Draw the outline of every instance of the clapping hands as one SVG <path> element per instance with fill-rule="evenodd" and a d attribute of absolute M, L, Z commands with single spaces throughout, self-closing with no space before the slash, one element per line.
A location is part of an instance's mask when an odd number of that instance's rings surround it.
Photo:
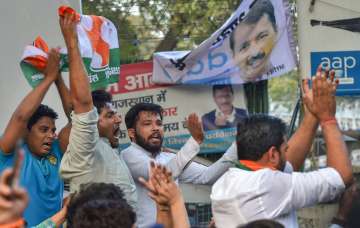
<path fill-rule="evenodd" d="M 338 80 L 335 80 L 335 71 L 323 70 L 320 65 L 317 71 L 316 75 L 312 79 L 312 89 L 310 89 L 309 84 L 309 80 L 303 80 L 303 100 L 309 112 L 311 112 L 320 122 L 329 120 L 335 118 L 336 108 L 335 92 L 338 84 Z"/>

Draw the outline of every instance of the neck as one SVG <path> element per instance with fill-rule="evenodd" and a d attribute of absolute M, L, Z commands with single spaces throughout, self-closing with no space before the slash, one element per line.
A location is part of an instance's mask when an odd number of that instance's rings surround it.
<path fill-rule="evenodd" d="M 222 113 L 226 115 L 230 115 L 232 113 L 233 109 L 233 107 L 230 107 L 232 108 L 224 111 L 221 110 Z"/>

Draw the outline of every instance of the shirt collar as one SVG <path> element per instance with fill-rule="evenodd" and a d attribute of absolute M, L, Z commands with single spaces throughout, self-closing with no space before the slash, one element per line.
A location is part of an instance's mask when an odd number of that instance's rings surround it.
<path fill-rule="evenodd" d="M 235 118 L 236 110 L 235 112 L 235 108 L 233 105 L 232 110 L 232 111 L 230 115 L 228 115 L 227 120 L 229 122 L 234 122 Z M 221 109 L 216 108 L 215 116 L 220 116 L 224 115 L 222 111 L 219 110 Z"/>

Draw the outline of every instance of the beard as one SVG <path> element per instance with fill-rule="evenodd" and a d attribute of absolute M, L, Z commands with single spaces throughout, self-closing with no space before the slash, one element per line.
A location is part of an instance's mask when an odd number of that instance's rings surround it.
<path fill-rule="evenodd" d="M 143 148 L 148 151 L 152 154 L 155 155 L 159 153 L 162 146 L 163 138 L 162 136 L 160 141 L 159 145 L 153 145 L 149 143 L 148 142 L 148 141 L 141 136 L 139 134 L 135 133 L 135 137 L 136 143 L 137 144 Z"/>

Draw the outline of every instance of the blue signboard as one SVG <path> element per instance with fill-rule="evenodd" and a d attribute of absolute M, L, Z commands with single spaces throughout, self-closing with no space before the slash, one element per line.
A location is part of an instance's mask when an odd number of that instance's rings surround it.
<path fill-rule="evenodd" d="M 340 81 L 337 91 L 337 95 L 360 95 L 360 51 L 334 51 L 330 52 L 311 52 L 311 76 L 316 74 L 317 67 L 321 64 L 324 68 L 328 67 L 331 69 L 335 70 L 335 75 Z"/>

